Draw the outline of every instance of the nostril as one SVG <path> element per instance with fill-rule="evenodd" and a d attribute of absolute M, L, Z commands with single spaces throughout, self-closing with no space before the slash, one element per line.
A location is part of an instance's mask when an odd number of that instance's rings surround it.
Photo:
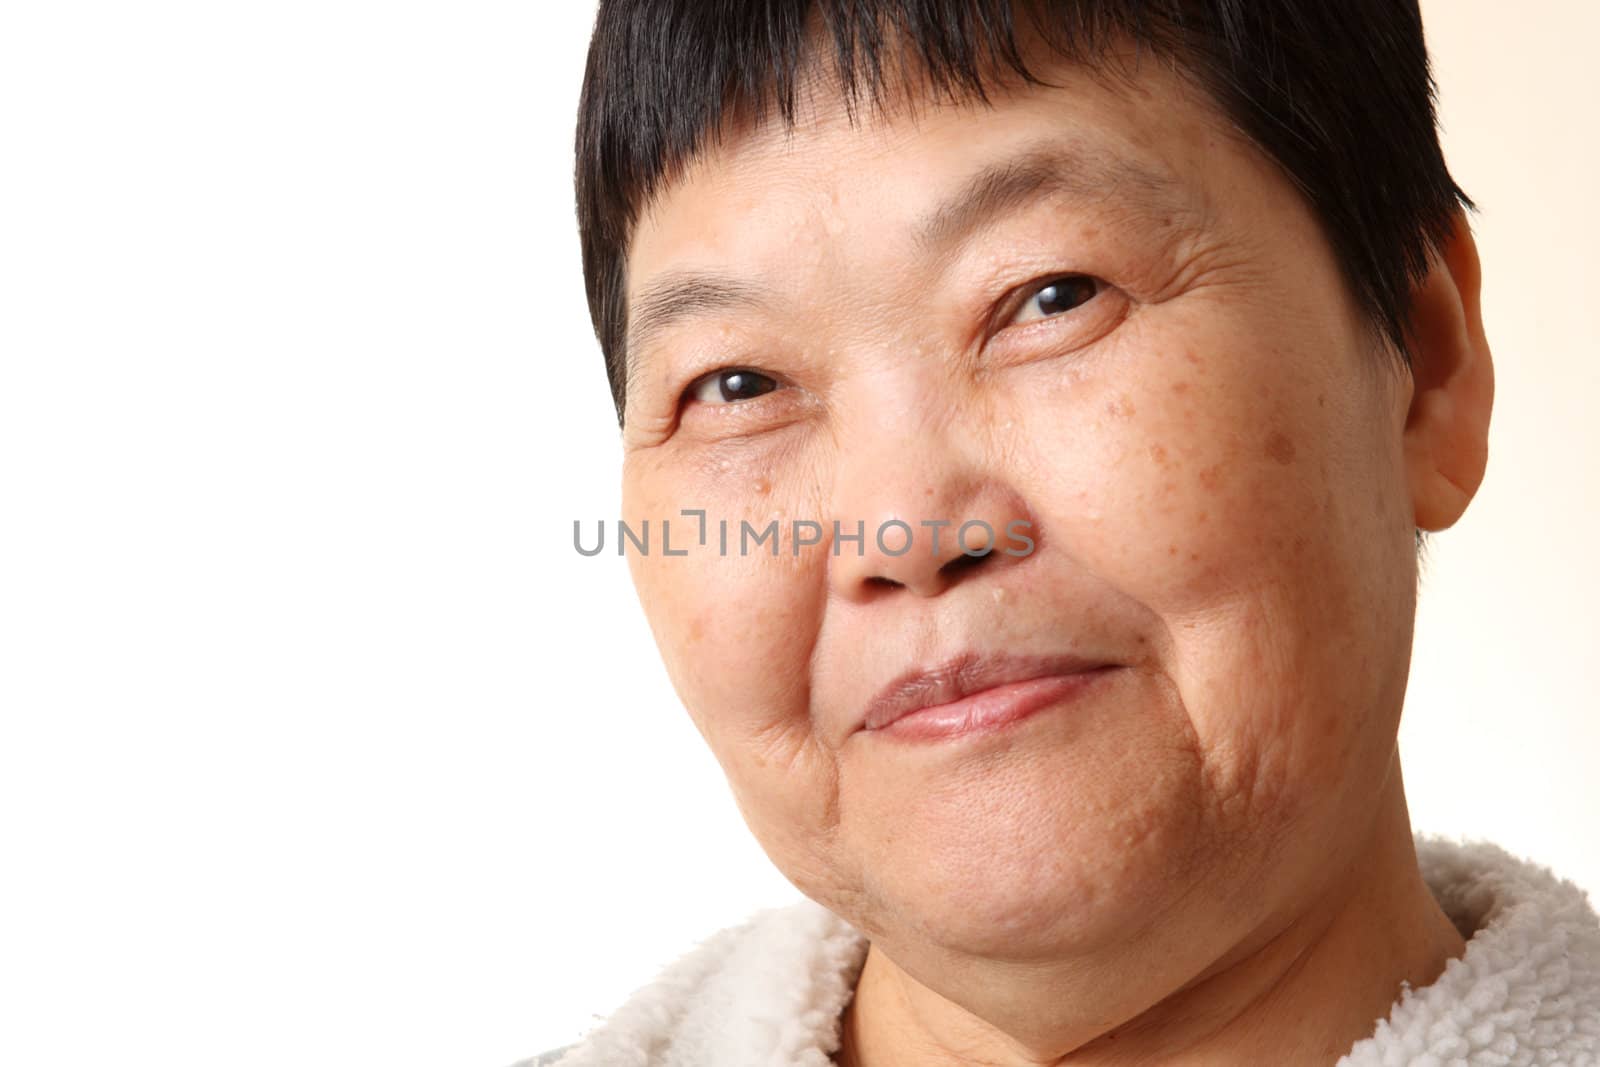
<path fill-rule="evenodd" d="M 867 578 L 866 581 L 868 585 L 887 588 L 896 588 L 902 586 L 901 582 L 882 576 L 873 575 Z"/>
<path fill-rule="evenodd" d="M 939 572 L 942 576 L 949 577 L 981 564 L 992 555 L 992 549 L 988 549 L 980 553 L 974 554 L 963 553 L 953 558 L 941 567 Z"/>

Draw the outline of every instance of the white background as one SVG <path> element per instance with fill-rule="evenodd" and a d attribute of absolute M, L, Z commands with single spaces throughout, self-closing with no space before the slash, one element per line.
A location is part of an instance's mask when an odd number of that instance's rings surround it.
<path fill-rule="evenodd" d="M 502 1065 L 574 1038 L 674 955 L 754 908 L 795 899 L 740 822 L 720 772 L 669 689 L 619 558 L 575 555 L 570 523 L 616 516 L 619 455 L 613 413 L 586 313 L 572 206 L 571 134 L 593 5 L 581 3 L 55 3 L 9 4 L 0 18 L 0 1022 L 0 1063 Z M 1489 475 L 1465 521 L 1434 540 L 1401 745 L 1416 826 L 1492 839 L 1600 893 L 1596 627 L 1597 293 L 1595 5 L 1434 0 L 1424 5 L 1439 77 L 1448 161 L 1484 211 L 1477 222 L 1498 385 Z"/>

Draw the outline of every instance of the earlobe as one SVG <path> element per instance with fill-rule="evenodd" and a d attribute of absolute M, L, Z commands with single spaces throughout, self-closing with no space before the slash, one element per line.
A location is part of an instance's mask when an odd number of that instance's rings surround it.
<path fill-rule="evenodd" d="M 1414 290 L 1410 339 L 1413 392 L 1404 430 L 1404 452 L 1416 526 L 1429 531 L 1447 528 L 1459 519 L 1480 486 L 1487 464 L 1488 435 L 1494 388 L 1492 360 L 1480 313 L 1481 270 L 1476 245 L 1465 215 L 1458 211 L 1453 231 L 1434 260 L 1429 276 Z"/>

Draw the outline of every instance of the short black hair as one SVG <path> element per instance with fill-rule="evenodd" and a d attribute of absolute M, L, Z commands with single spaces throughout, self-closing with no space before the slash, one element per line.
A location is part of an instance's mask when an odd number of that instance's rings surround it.
<path fill-rule="evenodd" d="M 725 119 L 744 107 L 760 122 L 774 102 L 789 127 L 794 126 L 796 89 L 817 48 L 828 49 L 850 108 L 863 87 L 880 104 L 888 83 L 886 61 L 910 55 L 932 89 L 953 99 L 984 99 L 994 74 L 1008 71 L 1038 84 L 1020 55 L 1019 15 L 1059 54 L 1094 69 L 1119 38 L 1169 60 L 1206 90 L 1228 118 L 1286 172 L 1314 210 L 1360 307 L 1407 368 L 1410 296 L 1451 231 L 1458 208 L 1476 209 L 1447 171 L 1437 136 L 1433 81 L 1416 0 L 737 0 L 599 0 L 579 105 L 574 178 L 587 299 L 619 420 L 625 420 L 627 318 L 625 264 L 635 225 L 652 198 L 718 136 Z"/>

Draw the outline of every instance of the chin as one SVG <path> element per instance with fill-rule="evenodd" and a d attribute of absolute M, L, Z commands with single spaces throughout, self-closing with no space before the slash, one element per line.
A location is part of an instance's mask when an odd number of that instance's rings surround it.
<path fill-rule="evenodd" d="M 1094 953 L 1124 943 L 1156 919 L 1183 894 L 1197 858 L 1193 851 L 1197 837 L 1186 825 L 1145 839 L 1138 849 L 1118 847 L 1118 834 L 1097 834 L 1080 825 L 1075 832 L 1062 834 L 1053 847 L 1043 848 L 1014 837 L 1012 846 L 965 836 L 966 849 L 951 845 L 935 856 L 880 856 L 872 895 L 892 939 L 911 938 L 956 953 L 980 958 L 1049 961 Z"/>

